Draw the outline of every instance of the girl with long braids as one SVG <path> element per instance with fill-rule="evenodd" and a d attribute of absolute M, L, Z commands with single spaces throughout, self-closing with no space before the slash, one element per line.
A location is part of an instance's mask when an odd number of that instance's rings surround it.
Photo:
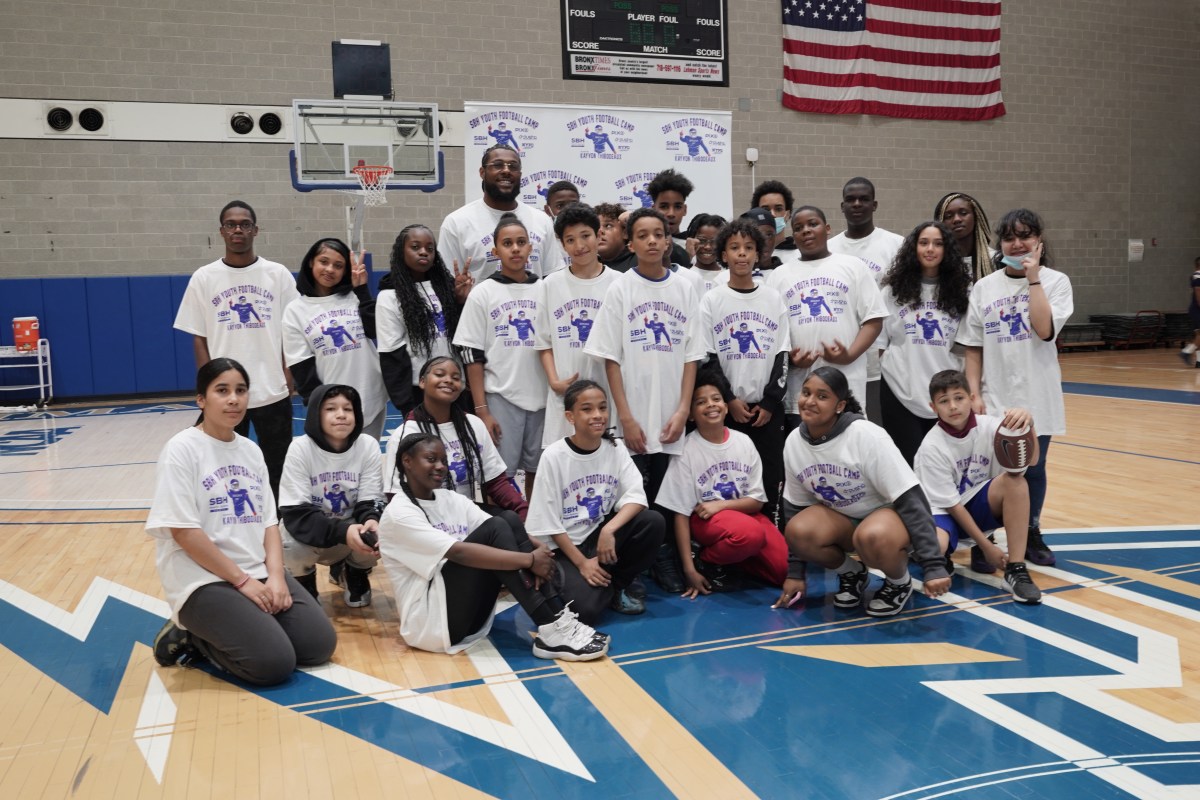
<path fill-rule="evenodd" d="M 448 468 L 445 449 L 436 435 L 420 433 L 407 436 L 398 443 L 399 489 L 380 521 L 379 548 L 395 594 L 402 638 L 412 647 L 433 652 L 458 653 L 488 634 L 499 590 L 504 586 L 538 627 L 531 644 L 534 657 L 579 661 L 601 658 L 608 652 L 609 637 L 580 622 L 551 586 L 555 564 L 548 548 L 531 542 L 522 525 L 486 515 L 461 494 L 443 488 Z"/>
<path fill-rule="evenodd" d="M 384 383 L 393 405 L 406 417 L 421 400 L 415 369 L 435 355 L 450 356 L 450 343 L 457 328 L 461 307 L 473 284 L 467 265 L 461 267 L 455 262 L 453 277 L 438 253 L 432 231 L 423 224 L 412 224 L 401 230 L 392 247 L 389 273 L 381 280 L 376 312 L 380 361 Z"/>
<path fill-rule="evenodd" d="M 947 226 L 956 240 L 965 270 L 971 282 L 977 281 L 994 271 L 993 252 L 990 245 L 991 226 L 985 213 L 978 201 L 969 195 L 957 192 L 951 192 L 942 197 L 935 205 L 933 218 Z"/>

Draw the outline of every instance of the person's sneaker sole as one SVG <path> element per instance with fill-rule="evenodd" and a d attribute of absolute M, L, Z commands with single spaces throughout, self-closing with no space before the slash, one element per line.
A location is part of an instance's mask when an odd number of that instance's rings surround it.
<path fill-rule="evenodd" d="M 548 647 L 538 636 L 533 639 L 532 652 L 535 657 L 548 660 L 587 661 L 603 658 L 608 653 L 609 645 L 609 640 L 606 635 L 603 639 L 596 637 L 581 651 L 574 650 L 565 645 L 557 648 Z"/>
<path fill-rule="evenodd" d="M 352 599 L 348 590 L 343 591 L 343 596 L 346 606 L 353 608 L 358 608 L 370 606 L 372 601 L 372 591 L 367 591 L 356 600 Z"/>

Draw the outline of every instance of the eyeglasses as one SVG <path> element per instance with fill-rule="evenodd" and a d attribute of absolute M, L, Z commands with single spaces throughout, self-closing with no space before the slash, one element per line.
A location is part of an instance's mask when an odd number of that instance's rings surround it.
<path fill-rule="evenodd" d="M 247 220 L 249 221 L 224 221 L 221 226 L 224 230 L 232 232 L 233 231 L 240 230 L 248 232 L 252 231 L 256 226 L 256 222 Z"/>
<path fill-rule="evenodd" d="M 493 161 L 483 165 L 487 168 L 494 171 L 502 171 L 506 169 L 512 172 L 521 172 L 521 163 L 514 161 Z"/>
<path fill-rule="evenodd" d="M 716 239 L 706 238 L 697 238 L 696 241 L 698 246 L 705 247 L 711 246 L 715 244 Z"/>

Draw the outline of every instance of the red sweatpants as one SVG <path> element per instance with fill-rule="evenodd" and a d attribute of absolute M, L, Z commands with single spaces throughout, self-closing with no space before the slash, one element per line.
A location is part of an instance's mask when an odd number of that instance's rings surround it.
<path fill-rule="evenodd" d="M 787 575 L 788 546 L 784 537 L 765 515 L 760 513 L 750 514 L 724 509 L 705 521 L 695 514 L 690 517 L 691 536 L 702 546 L 699 555 L 704 561 L 719 565 L 738 564 L 747 572 L 772 585 L 781 586 Z"/>

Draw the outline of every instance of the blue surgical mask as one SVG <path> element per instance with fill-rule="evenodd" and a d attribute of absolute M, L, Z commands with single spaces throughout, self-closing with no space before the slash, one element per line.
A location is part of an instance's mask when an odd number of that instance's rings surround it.
<path fill-rule="evenodd" d="M 781 217 L 776 217 L 775 220 L 775 232 L 777 235 L 782 232 L 785 228 L 785 220 Z"/>
<path fill-rule="evenodd" d="M 1025 268 L 1022 263 L 1023 259 L 1028 256 L 1015 257 L 1017 256 L 1002 255 L 1001 262 L 1008 267 L 1017 271 L 1024 271 Z"/>

